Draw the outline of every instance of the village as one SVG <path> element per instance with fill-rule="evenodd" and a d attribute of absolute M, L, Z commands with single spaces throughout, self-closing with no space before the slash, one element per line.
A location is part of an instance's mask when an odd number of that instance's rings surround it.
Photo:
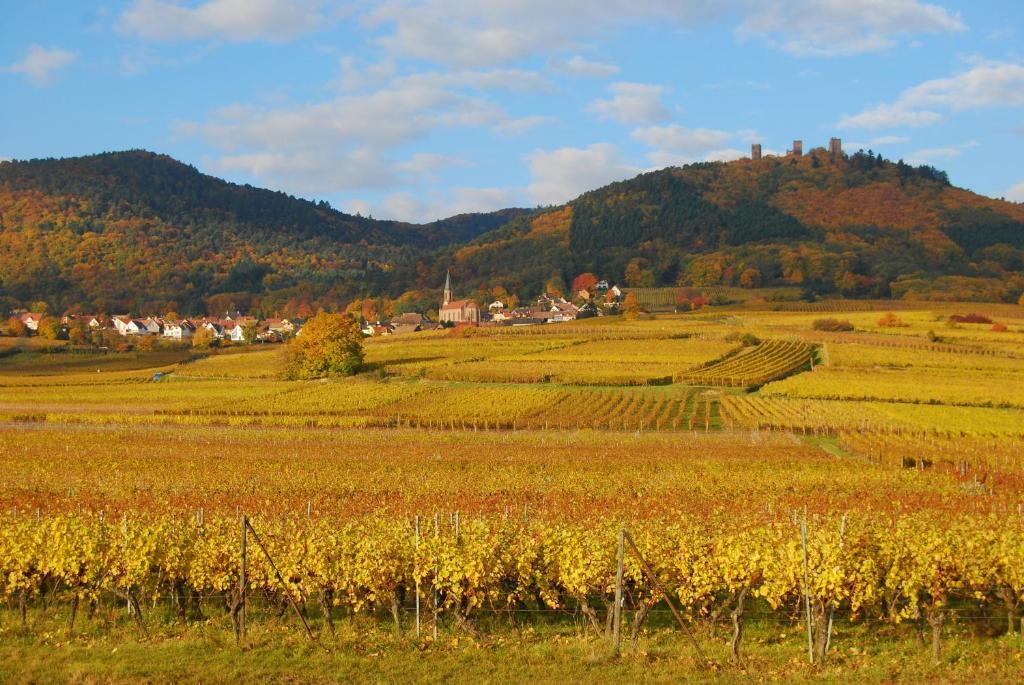
<path fill-rule="evenodd" d="M 14 311 L 6 326 L 8 336 L 38 335 L 54 339 L 65 339 L 77 343 L 101 343 L 105 335 L 138 340 L 153 340 L 204 345 L 270 343 L 281 343 L 300 334 L 305 320 L 300 318 L 260 318 L 237 312 L 226 312 L 224 316 L 176 317 L 115 315 L 67 313 L 58 318 L 41 311 Z M 624 291 L 604 280 L 597 281 L 592 287 L 578 290 L 571 301 L 560 295 L 543 293 L 529 306 L 509 307 L 500 299 L 483 306 L 473 299 L 454 299 L 450 271 L 446 278 L 436 320 L 420 312 L 404 312 L 388 319 L 361 322 L 361 330 L 366 337 L 398 335 L 449 328 L 466 327 L 530 326 L 568 322 L 578 319 L 619 314 L 624 298 Z"/>

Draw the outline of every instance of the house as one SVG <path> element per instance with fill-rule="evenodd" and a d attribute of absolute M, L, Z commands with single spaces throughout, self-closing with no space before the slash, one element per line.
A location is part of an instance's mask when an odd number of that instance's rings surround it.
<path fill-rule="evenodd" d="M 165 322 L 163 333 L 164 337 L 177 340 L 190 339 L 193 335 L 195 331 L 195 327 L 189 320 L 182 320 L 177 322 L 171 321 Z"/>
<path fill-rule="evenodd" d="M 407 312 L 393 318 L 390 322 L 392 326 L 407 325 L 412 325 L 419 326 L 429 321 L 422 314 L 414 312 Z"/>
<path fill-rule="evenodd" d="M 488 310 L 493 313 L 494 312 L 503 311 L 505 308 L 505 304 L 499 300 L 497 300 L 488 305 Z"/>
<path fill-rule="evenodd" d="M 228 320 L 222 324 L 222 337 L 233 342 L 246 342 L 244 330 L 244 325 L 235 321 Z"/>
<path fill-rule="evenodd" d="M 600 280 L 595 286 L 595 290 L 600 291 L 607 291 L 609 288 L 609 284 L 607 280 Z"/>
<path fill-rule="evenodd" d="M 395 335 L 405 334 L 417 332 L 421 330 L 420 324 L 404 323 L 395 324 L 393 322 L 390 327 L 391 329 L 391 333 Z"/>
<path fill-rule="evenodd" d="M 145 324 L 141 320 L 135 319 L 129 319 L 128 323 L 124 327 L 124 332 L 120 335 L 148 335 L 150 334 Z"/>
<path fill-rule="evenodd" d="M 224 337 L 224 328 L 220 323 L 212 321 L 207 321 L 203 323 L 202 327 L 212 332 L 215 337 L 219 339 Z"/>
<path fill-rule="evenodd" d="M 133 320 L 128 316 L 115 316 L 111 318 L 111 323 L 118 334 L 123 336 L 127 334 L 127 327 Z"/>
<path fill-rule="evenodd" d="M 144 334 L 159 335 L 162 333 L 164 324 L 163 320 L 155 317 L 150 317 L 142 320 L 142 323 L 144 327 Z"/>
<path fill-rule="evenodd" d="M 556 322 L 562 322 L 575 320 L 579 311 L 578 307 L 570 302 L 554 302 L 549 312 L 553 315 L 549 321 Z"/>
<path fill-rule="evenodd" d="M 43 317 L 43 313 L 26 312 L 20 315 L 21 322 L 26 326 L 26 328 L 32 331 L 38 331 L 38 327 Z"/>
<path fill-rule="evenodd" d="M 480 321 L 480 311 L 476 302 L 467 299 L 457 300 L 452 300 L 452 291 L 450 275 L 450 270 L 447 275 L 443 293 L 443 299 L 439 314 L 440 321 L 449 323 L 478 325 Z"/>

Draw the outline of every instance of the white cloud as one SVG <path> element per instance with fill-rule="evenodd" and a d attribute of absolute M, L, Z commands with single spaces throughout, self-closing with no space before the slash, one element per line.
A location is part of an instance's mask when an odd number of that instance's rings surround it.
<path fill-rule="evenodd" d="M 786 0 L 786 2 L 755 3 L 735 32 L 741 40 L 753 37 L 761 38 L 789 53 L 801 56 L 842 56 L 884 50 L 896 44 L 895 37 L 915 33 L 945 33 L 965 31 L 966 27 L 958 14 L 952 14 L 941 6 L 916 0 Z"/>
<path fill-rule="evenodd" d="M 439 129 L 454 128 L 465 131 L 471 128 L 521 130 L 540 122 L 513 119 L 481 92 L 502 88 L 512 90 L 546 87 L 546 81 L 533 72 L 502 69 L 486 71 L 424 72 L 393 77 L 381 87 L 365 93 L 347 93 L 325 101 L 293 105 L 264 105 L 238 104 L 217 109 L 205 122 L 177 122 L 174 132 L 183 137 L 200 137 L 222 151 L 223 157 L 213 163 L 222 170 L 241 171 L 264 182 L 296 192 L 319 195 L 360 188 L 385 189 L 417 185 L 440 167 L 464 162 L 439 155 L 421 152 L 410 156 L 405 148 L 423 140 Z"/>
<path fill-rule="evenodd" d="M 400 171 L 417 175 L 429 173 L 445 167 L 458 166 L 466 166 L 466 161 L 441 154 L 433 153 L 415 153 L 408 159 L 395 165 L 396 169 Z"/>
<path fill-rule="evenodd" d="M 855 115 L 849 115 L 842 117 L 838 124 L 839 129 L 862 128 L 871 129 L 905 127 L 922 127 L 931 125 L 938 122 L 942 117 L 938 112 L 929 111 L 912 110 L 901 104 L 883 104 L 865 110 Z"/>
<path fill-rule="evenodd" d="M 1005 194 L 1005 199 L 1015 202 L 1024 203 L 1024 180 L 1008 188 Z"/>
<path fill-rule="evenodd" d="M 222 156 L 214 161 L 213 166 L 218 170 L 230 172 L 242 172 L 281 189 L 308 195 L 324 194 L 347 188 L 384 189 L 400 184 L 401 180 L 395 168 L 375 151 L 370 149 L 360 148 L 352 151 L 334 150 L 320 153 L 307 149 L 300 152 L 290 151 L 242 153 Z"/>
<path fill-rule="evenodd" d="M 620 71 L 619 67 L 613 64 L 588 60 L 579 55 L 576 55 L 567 60 L 555 63 L 551 66 L 557 71 L 574 76 L 582 77 L 603 78 L 612 76 Z"/>
<path fill-rule="evenodd" d="M 679 125 L 673 125 L 636 128 L 631 134 L 632 138 L 654 149 L 646 155 L 649 161 L 654 168 L 683 165 L 699 161 L 727 161 L 743 157 L 748 154 L 728 145 L 731 141 L 757 142 L 757 132 L 746 130 L 735 132 L 702 128 L 689 128 Z"/>
<path fill-rule="evenodd" d="M 959 156 L 963 151 L 977 146 L 977 141 L 969 141 L 955 146 L 947 146 L 931 148 L 924 148 L 911 152 L 906 156 L 905 161 L 910 164 L 920 165 L 925 164 L 932 164 L 943 159 L 953 158 Z"/>
<path fill-rule="evenodd" d="M 732 138 L 733 134 L 725 131 L 700 128 L 692 129 L 682 126 L 673 124 L 668 126 L 655 126 L 635 129 L 631 134 L 633 138 L 642 142 L 653 148 L 661 149 L 683 154 L 696 154 L 724 144 Z"/>
<path fill-rule="evenodd" d="M 427 222 L 466 213 L 489 212 L 515 205 L 514 195 L 509 191 L 501 188 L 478 188 L 456 187 L 447 194 L 436 193 L 424 198 L 405 192 L 388 194 L 380 203 L 380 216 L 401 221 L 418 222 Z M 372 214 L 369 203 L 349 204 L 354 207 L 360 207 L 359 211 L 364 214 Z"/>
<path fill-rule="evenodd" d="M 221 39 L 233 41 L 258 41 L 285 42 L 323 26 L 328 20 L 320 11 L 323 0 L 209 0 L 194 7 L 186 6 L 179 1 L 149 0 L 136 0 L 120 17 L 119 26 L 122 31 L 146 39 L 165 41 L 204 39 Z"/>
<path fill-rule="evenodd" d="M 934 124 L 943 116 L 934 110 L 944 109 L 956 112 L 974 108 L 1015 107 L 1024 106 L 1024 65 L 1009 62 L 987 61 L 975 61 L 970 69 L 950 77 L 926 81 L 903 91 L 896 101 L 879 105 L 852 116 L 844 116 L 839 123 L 839 128 L 889 128 L 903 126 L 919 127 Z"/>
<path fill-rule="evenodd" d="M 724 162 L 736 160 L 746 156 L 750 153 L 733 148 L 724 148 L 710 151 L 704 157 L 704 161 L 713 162 Z"/>
<path fill-rule="evenodd" d="M 609 85 L 612 95 L 610 99 L 594 101 L 588 106 L 588 110 L 606 118 L 626 124 L 649 124 L 669 119 L 672 115 L 662 101 L 664 86 L 658 85 L 622 82 Z"/>
<path fill-rule="evenodd" d="M 910 142 L 910 138 L 903 136 L 890 135 L 888 136 L 881 136 L 873 138 L 869 141 L 869 145 L 875 146 L 884 145 L 900 145 Z"/>
<path fill-rule="evenodd" d="M 388 0 L 366 14 L 364 20 L 372 27 L 388 26 L 393 29 L 379 40 L 391 53 L 447 64 L 466 66 L 489 66 L 517 61 L 533 54 L 548 54 L 576 46 L 581 39 L 599 35 L 615 29 L 625 23 L 655 20 L 676 25 L 689 25 L 722 14 L 721 3 L 714 0 L 604 0 L 600 3 L 589 0 L 492 0 L 477 2 L 458 0 Z M 743 5 L 748 0 L 728 0 Z"/>
<path fill-rule="evenodd" d="M 532 178 L 527 191 L 533 202 L 543 205 L 563 203 L 574 198 L 583 192 L 597 188 L 608 183 L 635 175 L 641 170 L 623 161 L 617 147 L 607 143 L 596 143 L 584 148 L 565 147 L 549 151 L 537 150 L 525 156 Z"/>
<path fill-rule="evenodd" d="M 533 55 L 560 53 L 628 24 L 644 23 L 691 31 L 715 20 L 740 20 L 735 33 L 740 40 L 755 37 L 793 54 L 834 56 L 880 50 L 895 44 L 897 37 L 921 33 L 950 33 L 966 29 L 960 17 L 935 4 L 914 0 L 787 0 L 781 3 L 762 0 L 564 0 L 489 0 L 469 3 L 464 0 L 388 0 L 364 13 L 364 23 L 383 33 L 379 42 L 393 54 L 459 66 L 490 66 L 514 62 Z"/>
<path fill-rule="evenodd" d="M 72 64 L 77 59 L 78 53 L 55 47 L 46 48 L 36 45 L 31 45 L 22 61 L 3 67 L 2 71 L 23 74 L 33 84 L 39 86 L 48 85 L 52 80 L 55 72 Z"/>
<path fill-rule="evenodd" d="M 500 122 L 494 126 L 494 130 L 501 135 L 512 136 L 516 136 L 521 135 L 539 126 L 556 121 L 555 117 L 539 115 L 515 118 Z"/>
<path fill-rule="evenodd" d="M 851 140 L 842 141 L 844 148 L 851 151 L 875 149 L 884 146 L 893 146 L 904 145 L 910 142 L 910 138 L 905 136 L 889 135 L 874 137 L 864 142 Z"/>

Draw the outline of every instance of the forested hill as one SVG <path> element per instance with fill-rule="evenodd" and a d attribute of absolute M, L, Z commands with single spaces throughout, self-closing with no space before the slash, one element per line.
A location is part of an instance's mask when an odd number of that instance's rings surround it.
<path fill-rule="evenodd" d="M 834 159 L 820 147 L 799 158 L 790 156 L 693 165 L 648 173 L 589 192 L 564 206 L 516 220 L 463 246 L 450 248 L 442 259 L 453 264 L 453 273 L 461 282 L 483 286 L 499 283 L 510 290 L 563 289 L 574 275 L 588 271 L 631 286 L 797 286 L 819 295 L 996 300 L 1017 299 L 1024 287 L 1024 205 L 984 197 L 951 185 L 945 173 L 928 166 L 914 167 L 865 152 Z"/>
<path fill-rule="evenodd" d="M 424 251 L 469 240 L 525 212 L 516 208 L 490 214 L 469 214 L 421 225 L 352 216 L 332 209 L 326 202 L 314 203 L 277 192 L 225 182 L 167 157 L 142 150 L 75 158 L 0 162 L 0 299 L 19 305 L 42 299 L 56 309 L 75 308 L 108 311 L 164 311 L 167 307 L 193 312 L 206 311 L 209 297 L 221 294 L 211 306 L 247 307 L 272 292 L 270 307 L 317 298 L 342 302 L 368 288 L 386 288 L 386 273 Z"/>
<path fill-rule="evenodd" d="M 565 205 L 534 212 L 514 209 L 455 217 L 422 226 L 337 213 L 327 205 L 216 179 L 164 156 L 137 151 L 68 159 L 0 163 L 0 310 L 46 302 L 52 311 L 160 313 L 172 310 L 192 314 L 241 309 L 264 314 L 302 315 L 318 307 L 337 309 L 366 296 L 401 297 L 395 308 L 425 310 L 435 306 L 445 270 L 450 267 L 459 293 L 485 299 L 498 286 L 527 299 L 545 288 L 565 292 L 573 277 L 585 271 L 628 286 L 796 286 L 816 295 L 987 300 L 1015 300 L 1024 289 L 1024 205 L 983 197 L 951 185 L 944 173 L 930 167 L 913 167 L 863 152 L 835 159 L 819 148 L 801 157 L 770 157 L 664 169 L 589 192 Z"/>

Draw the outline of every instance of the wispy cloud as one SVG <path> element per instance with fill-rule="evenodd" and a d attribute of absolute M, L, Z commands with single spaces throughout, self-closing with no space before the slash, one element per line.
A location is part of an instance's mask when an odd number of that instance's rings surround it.
<path fill-rule="evenodd" d="M 255 41 L 286 42 L 323 26 L 329 21 L 321 9 L 324 3 L 320 0 L 209 0 L 194 7 L 185 5 L 177 1 L 149 0 L 135 0 L 119 18 L 119 28 L 125 33 L 149 40 L 168 41 L 203 39 L 219 39 L 231 41 Z"/>
<path fill-rule="evenodd" d="M 48 85 L 52 82 L 56 72 L 67 67 L 76 61 L 79 56 L 76 52 L 57 47 L 45 48 L 38 45 L 31 45 L 24 58 L 20 61 L 1 69 L 6 72 L 24 75 L 33 85 L 42 86 Z"/>
<path fill-rule="evenodd" d="M 905 126 L 918 127 L 932 125 L 943 117 L 937 110 L 956 111 L 983 108 L 1024 106 L 1024 65 L 1012 62 L 990 61 L 976 61 L 970 69 L 950 77 L 930 80 L 904 90 L 895 101 L 878 105 L 854 115 L 844 116 L 838 124 L 840 128 L 893 128 Z"/>
<path fill-rule="evenodd" d="M 589 60 L 579 55 L 576 55 L 567 60 L 554 62 L 551 66 L 556 71 L 575 76 L 580 77 L 603 78 L 610 77 L 618 73 L 620 69 L 617 65 L 596 61 Z"/>
<path fill-rule="evenodd" d="M 948 33 L 965 31 L 966 27 L 959 14 L 953 14 L 939 5 L 911 0 L 789 0 L 785 2 L 752 3 L 752 9 L 735 31 L 740 40 L 756 36 L 789 53 L 799 56 L 833 57 L 880 51 L 895 46 L 897 37 L 920 33 Z"/>
<path fill-rule="evenodd" d="M 649 124 L 667 120 L 671 117 L 671 113 L 662 101 L 664 87 L 659 85 L 623 82 L 618 82 L 608 86 L 613 96 L 609 99 L 597 99 L 588 106 L 588 110 L 606 118 L 626 124 Z"/>
<path fill-rule="evenodd" d="M 534 203 L 544 205 L 565 202 L 588 190 L 635 175 L 640 169 L 626 162 L 615 145 L 607 143 L 595 143 L 584 148 L 566 147 L 550 150 L 536 150 L 525 156 L 532 179 L 526 191 Z"/>

